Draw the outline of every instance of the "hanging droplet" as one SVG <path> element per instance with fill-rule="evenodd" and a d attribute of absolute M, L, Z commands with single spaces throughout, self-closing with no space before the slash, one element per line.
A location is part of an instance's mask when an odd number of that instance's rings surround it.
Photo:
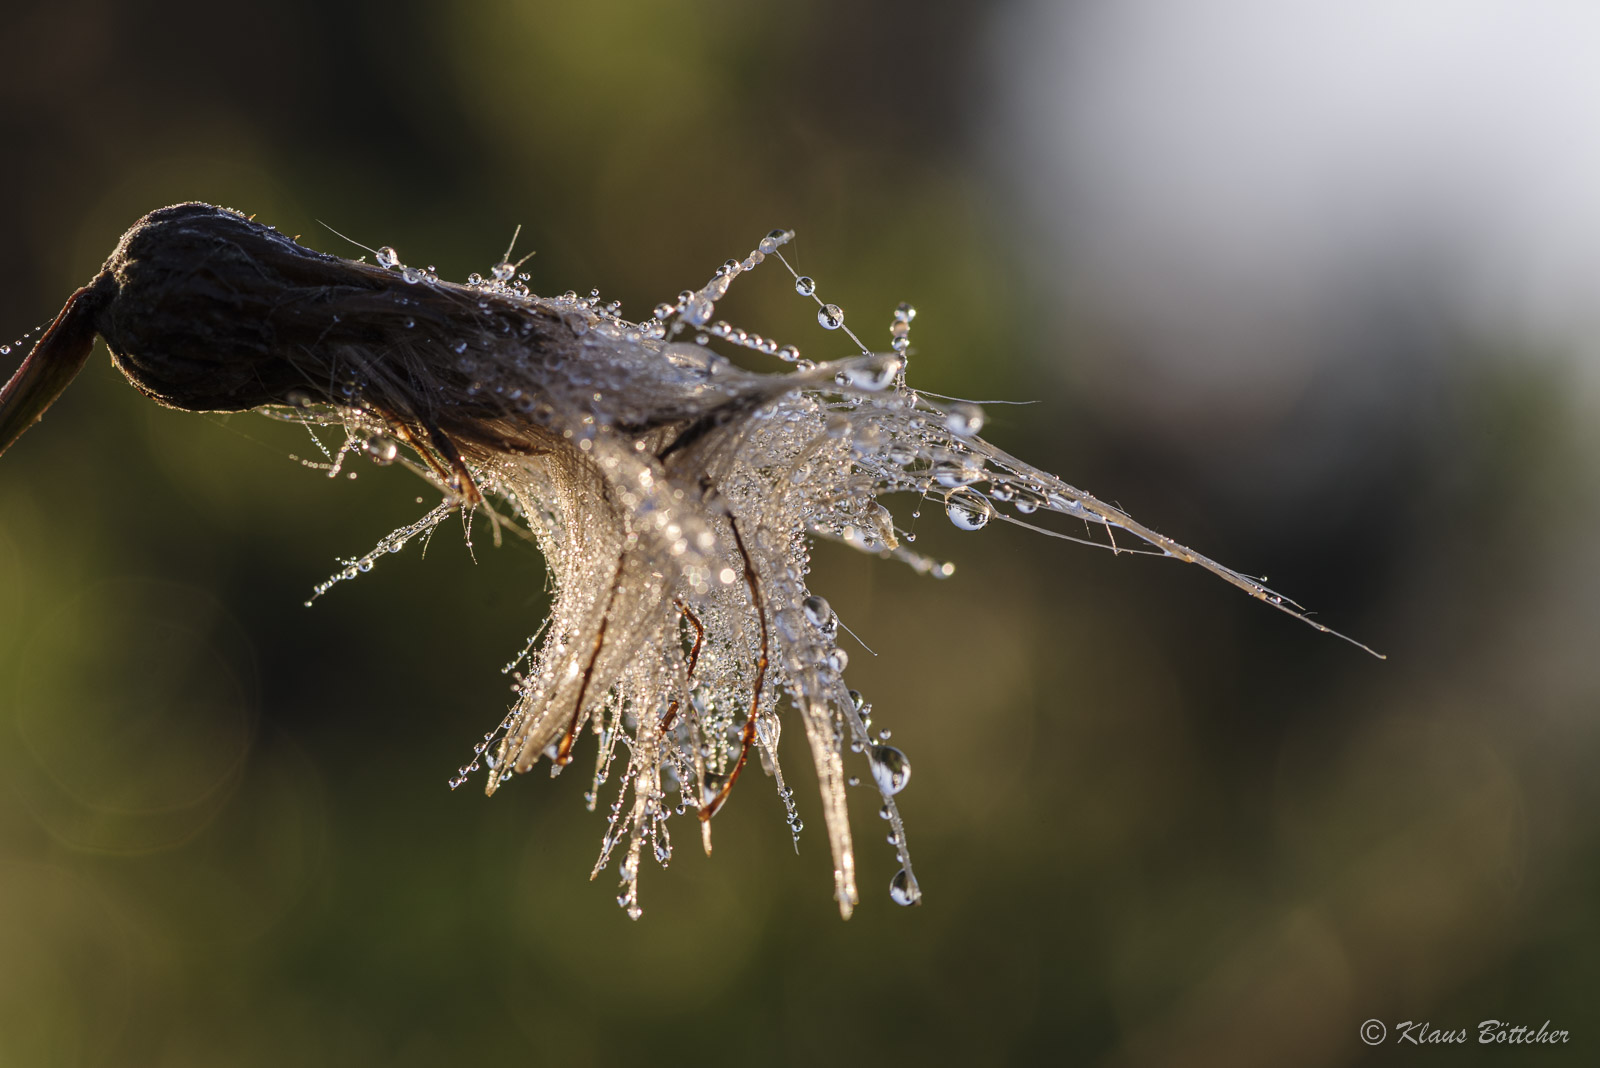
<path fill-rule="evenodd" d="M 818 309 L 818 322 L 826 329 L 832 330 L 840 328 L 844 321 L 844 313 L 837 305 L 827 304 Z"/>
<path fill-rule="evenodd" d="M 386 269 L 391 269 L 397 266 L 400 261 L 397 251 L 393 247 L 384 246 L 376 251 L 375 255 L 377 264 Z"/>
<path fill-rule="evenodd" d="M 915 318 L 917 313 L 915 308 L 911 304 L 902 302 L 897 307 L 894 313 L 894 318 L 901 322 L 909 323 Z"/>
<path fill-rule="evenodd" d="M 708 769 L 704 774 L 701 796 L 702 807 L 710 805 L 716 798 L 726 780 L 726 776 Z"/>
<path fill-rule="evenodd" d="M 912 906 L 920 904 L 921 898 L 920 888 L 914 877 L 906 869 L 900 869 L 891 880 L 890 895 L 894 902 L 903 906 Z"/>
<path fill-rule="evenodd" d="M 982 528 L 989 520 L 993 513 L 993 507 L 982 495 L 967 489 L 960 489 L 952 492 L 948 497 L 946 511 L 952 523 L 960 529 L 974 531 Z"/>
<path fill-rule="evenodd" d="M 803 296 L 811 296 L 815 293 L 816 285 L 814 279 L 809 276 L 799 276 L 795 282 L 795 288 L 797 293 Z"/>
<path fill-rule="evenodd" d="M 802 607 L 807 619 L 815 626 L 821 629 L 827 629 L 832 622 L 834 617 L 831 607 L 825 598 L 815 595 L 807 597 L 804 601 Z"/>
<path fill-rule="evenodd" d="M 777 350 L 776 355 L 787 362 L 796 362 L 800 357 L 800 351 L 796 346 L 792 345 L 785 345 Z"/>
<path fill-rule="evenodd" d="M 946 410 L 945 422 L 947 429 L 958 436 L 967 437 L 976 435 L 981 429 L 984 423 L 984 413 L 978 406 L 964 402 L 958 402 L 950 405 Z"/>
<path fill-rule="evenodd" d="M 887 795 L 895 794 L 904 789 L 911 775 L 911 765 L 902 751 L 890 745 L 875 745 L 870 756 L 873 776 L 882 792 Z"/>
<path fill-rule="evenodd" d="M 831 670 L 836 673 L 842 673 L 847 669 L 849 661 L 848 653 L 843 649 L 836 647 L 829 651 L 826 657 L 826 663 Z"/>
<path fill-rule="evenodd" d="M 674 313 L 675 307 L 671 303 L 662 302 L 655 307 L 654 314 L 656 318 L 664 320 Z"/>

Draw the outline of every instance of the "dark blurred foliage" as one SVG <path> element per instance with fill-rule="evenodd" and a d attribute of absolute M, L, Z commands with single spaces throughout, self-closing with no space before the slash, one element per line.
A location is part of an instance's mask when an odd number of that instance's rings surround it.
<path fill-rule="evenodd" d="M 959 562 L 947 583 L 824 546 L 814 584 L 879 656 L 852 649 L 851 677 L 916 766 L 904 803 L 926 903 L 900 910 L 887 897 L 893 863 L 865 790 L 856 816 L 865 904 L 841 924 L 799 732 L 784 741 L 808 829 L 795 856 L 770 782 L 746 777 L 717 825 L 713 858 L 682 842 L 670 870 L 646 872 L 640 923 L 615 906 L 612 872 L 586 880 L 603 824 L 572 777 L 522 779 L 493 799 L 444 785 L 508 698 L 500 669 L 543 616 L 543 569 L 531 548 L 477 538 L 475 564 L 452 527 L 305 610 L 309 587 L 434 499 L 404 472 L 366 467 L 336 485 L 289 456 L 318 458 L 302 431 L 250 415 L 198 417 L 153 408 L 99 359 L 0 468 L 0 1065 L 412 1065 L 479 1062 L 1347 1064 L 1364 1057 L 1356 1028 L 1367 1017 L 1469 1026 L 1485 1016 L 1571 1028 L 1573 1046 L 1528 1054 L 1545 1064 L 1593 1047 L 1600 942 L 1594 456 L 1561 360 L 1526 359 L 1452 327 L 1417 293 L 1387 292 L 1368 318 L 1311 342 L 1342 354 L 1256 420 L 1164 418 L 1163 381 L 1114 375 L 1119 337 L 1054 305 L 1046 276 L 1060 251 L 1040 246 L 1012 195 L 1017 176 L 989 133 L 1004 70 L 984 3 L 787 4 L 280 3 L 264 6 L 67 0 L 0 11 L 0 335 L 46 320 L 144 211 L 189 198 L 236 206 L 324 251 L 358 254 L 320 223 L 458 279 L 495 261 L 518 222 L 536 292 L 599 289 L 638 318 L 776 225 L 796 228 L 800 261 L 875 345 L 899 299 L 919 306 L 912 383 L 953 395 L 1039 399 L 1032 407 L 991 407 L 987 437 L 1229 564 L 1264 573 L 1331 623 L 1392 654 L 1380 664 L 1177 564 L 1096 552 L 1007 528 L 962 535 L 930 511 L 918 545 Z M 756 272 L 727 301 L 729 319 L 805 346 L 811 313 L 776 273 Z"/>

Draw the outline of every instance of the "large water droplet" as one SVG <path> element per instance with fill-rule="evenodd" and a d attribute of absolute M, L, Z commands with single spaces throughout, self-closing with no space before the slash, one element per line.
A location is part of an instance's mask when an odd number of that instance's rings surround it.
<path fill-rule="evenodd" d="M 386 269 L 391 269 L 397 266 L 400 261 L 397 251 L 393 247 L 384 246 L 376 251 L 375 256 L 378 265 Z"/>
<path fill-rule="evenodd" d="M 818 309 L 818 321 L 826 329 L 832 330 L 840 328 L 844 321 L 844 313 L 837 305 L 827 304 Z"/>
<path fill-rule="evenodd" d="M 808 276 L 799 276 L 795 282 L 795 288 L 797 293 L 804 296 L 810 296 L 814 294 L 816 286 L 815 280 Z"/>
<path fill-rule="evenodd" d="M 871 752 L 871 765 L 873 776 L 883 793 L 889 795 L 895 794 L 904 789 L 911 775 L 911 766 L 904 753 L 897 748 L 887 745 L 875 745 Z"/>
<path fill-rule="evenodd" d="M 894 317 L 897 321 L 909 323 L 915 318 L 917 313 L 915 308 L 909 303 L 902 302 L 897 307 L 894 313 Z"/>
<path fill-rule="evenodd" d="M 515 266 L 506 260 L 496 264 L 492 269 L 492 275 L 497 281 L 506 282 L 512 278 L 515 272 Z"/>
<path fill-rule="evenodd" d="M 822 629 L 827 629 L 833 621 L 833 612 L 828 602 L 820 596 L 813 595 L 807 597 L 803 602 L 802 607 L 807 619 L 815 626 Z"/>
<path fill-rule="evenodd" d="M 947 514 L 954 525 L 963 530 L 974 531 L 982 528 L 989 520 L 993 513 L 993 508 L 983 496 L 971 490 L 961 489 L 952 492 L 947 499 Z"/>
<path fill-rule="evenodd" d="M 911 906 L 920 904 L 921 896 L 920 888 L 914 877 L 906 869 L 900 869 L 891 880 L 890 895 L 894 902 L 903 906 Z"/>

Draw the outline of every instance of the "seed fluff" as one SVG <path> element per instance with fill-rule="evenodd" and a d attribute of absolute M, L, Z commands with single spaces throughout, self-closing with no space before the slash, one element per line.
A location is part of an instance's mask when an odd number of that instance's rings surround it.
<path fill-rule="evenodd" d="M 888 892 L 905 906 L 922 900 L 896 798 L 911 778 L 911 763 L 872 723 L 872 706 L 846 683 L 840 619 L 808 585 L 812 541 L 825 538 L 945 578 L 954 568 L 914 551 L 885 499 L 931 500 L 958 529 L 975 531 L 998 519 L 1070 541 L 1187 561 L 1325 633 L 1336 634 L 1260 581 L 1216 563 L 981 439 L 982 407 L 917 391 L 906 383 L 914 308 L 902 303 L 890 318 L 888 349 L 874 352 L 782 254 L 793 233 L 774 229 L 748 253 L 634 323 L 596 294 L 535 295 L 508 252 L 487 275 L 452 284 L 380 247 L 372 265 L 317 253 L 231 210 L 187 203 L 146 215 L 125 236 L 99 276 L 75 294 L 0 394 L 0 452 L 34 422 L 82 366 L 96 333 L 105 338 L 115 363 L 147 397 L 184 410 L 260 410 L 277 418 L 343 429 L 344 440 L 325 468 L 336 475 L 348 455 L 408 466 L 442 493 L 440 503 L 317 586 L 311 600 L 433 532 L 452 514 L 534 538 L 546 559 L 554 597 L 549 616 L 505 669 L 515 685 L 512 706 L 449 782 L 455 788 L 481 773 L 488 794 L 543 762 L 557 775 L 578 760 L 584 735 L 593 735 L 587 806 L 610 797 L 595 877 L 616 861 L 622 906 L 636 919 L 644 854 L 666 866 L 684 818 L 710 852 L 712 825 L 754 755 L 775 783 L 797 846 L 803 827 L 778 757 L 783 725 L 799 726 L 817 772 L 838 908 L 846 918 L 860 900 L 846 789 L 859 780 L 876 790 L 899 866 Z M 848 337 L 849 355 L 824 361 L 716 318 L 716 307 L 734 281 L 770 259 L 782 264 L 798 294 L 814 302 L 824 338 Z M 774 374 L 743 369 L 716 347 L 742 348 L 789 365 Z M 1082 537 L 1038 525 L 1047 512 L 1083 522 Z"/>

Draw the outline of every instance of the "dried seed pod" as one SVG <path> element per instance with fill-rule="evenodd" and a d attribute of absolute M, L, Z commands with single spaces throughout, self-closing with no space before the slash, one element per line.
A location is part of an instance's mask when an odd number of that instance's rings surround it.
<path fill-rule="evenodd" d="M 486 763 L 488 792 L 547 757 L 555 773 L 570 765 L 582 727 L 592 722 L 601 741 L 589 796 L 591 806 L 626 738 L 624 765 L 596 873 L 623 843 L 621 904 L 637 917 L 639 861 L 645 845 L 662 865 L 673 853 L 667 820 L 692 809 L 708 852 L 711 818 L 727 801 L 755 745 L 776 782 L 795 836 L 802 828 L 776 754 L 782 697 L 802 726 L 818 775 L 840 909 L 846 917 L 859 899 L 845 789 L 859 780 L 876 785 L 896 855 L 890 898 L 908 905 L 922 900 L 895 797 L 911 778 L 906 754 L 867 733 L 871 706 L 845 684 L 837 617 L 807 586 L 809 539 L 827 537 L 943 577 L 953 569 L 911 551 L 880 498 L 901 492 L 939 499 L 958 529 L 977 530 L 996 519 L 1032 528 L 1036 513 L 1058 513 L 1105 530 L 1104 543 L 1044 529 L 1054 537 L 1188 561 L 1328 634 L 1333 632 L 1263 585 L 1152 531 L 1121 511 L 981 440 L 982 412 L 970 403 L 941 404 L 905 385 L 912 308 L 895 310 L 891 353 L 869 353 L 811 279 L 794 274 L 796 291 L 817 303 L 821 324 L 856 341 L 862 355 L 814 366 L 794 349 L 711 318 L 733 279 L 775 257 L 793 234 L 780 230 L 642 323 L 627 322 L 596 298 L 539 298 L 515 281 L 509 262 L 462 286 L 403 265 L 389 248 L 371 265 L 317 253 L 235 212 L 196 203 L 154 211 L 130 229 L 96 278 L 74 295 L 0 394 L 0 452 L 40 416 L 83 366 L 96 333 L 105 338 L 115 364 L 144 395 L 181 410 L 226 411 L 277 407 L 290 417 L 342 420 L 348 444 L 385 464 L 396 457 L 391 435 L 411 448 L 446 499 L 318 588 L 355 576 L 459 508 L 501 501 L 541 544 L 556 588 L 550 620 L 506 670 L 525 662 L 512 708 L 451 782 L 456 786 Z M 796 369 L 775 375 L 742 370 L 706 346 L 675 341 L 685 327 L 784 360 Z M 844 773 L 852 753 L 868 763 L 864 777 Z M 1129 533 L 1148 548 L 1118 546 L 1112 531 Z"/>

